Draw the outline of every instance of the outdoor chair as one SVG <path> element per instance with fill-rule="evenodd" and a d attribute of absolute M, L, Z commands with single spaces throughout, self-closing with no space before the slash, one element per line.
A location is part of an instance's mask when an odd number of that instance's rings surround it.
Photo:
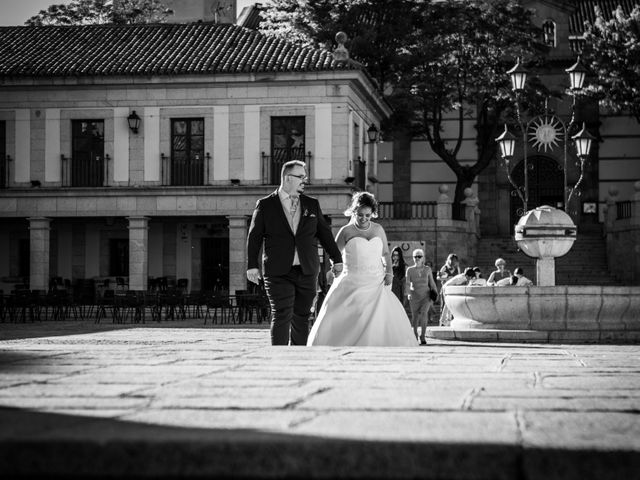
<path fill-rule="evenodd" d="M 99 323 L 102 318 L 106 318 L 108 312 L 111 314 L 113 322 L 117 324 L 117 309 L 115 303 L 115 291 L 112 289 L 108 289 L 103 291 L 103 295 L 98 298 L 98 303 L 96 307 L 96 314 L 95 323 Z"/>

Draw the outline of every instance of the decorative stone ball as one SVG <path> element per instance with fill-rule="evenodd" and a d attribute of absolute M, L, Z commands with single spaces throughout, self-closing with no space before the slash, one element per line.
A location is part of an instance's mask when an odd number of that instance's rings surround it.
<path fill-rule="evenodd" d="M 447 194 L 449 191 L 449 186 L 445 184 L 441 184 L 439 187 L 439 192 L 442 194 Z"/>
<path fill-rule="evenodd" d="M 527 255 L 534 258 L 540 258 L 559 257 L 565 255 L 571 248 L 576 238 L 577 228 L 569 215 L 563 211 L 550 206 L 544 205 L 529 211 L 521 218 L 515 228 L 515 233 L 514 237 L 520 249 Z"/>
<path fill-rule="evenodd" d="M 472 197 L 473 195 L 473 189 L 469 187 L 466 187 L 463 192 L 465 197 L 468 198 Z"/>

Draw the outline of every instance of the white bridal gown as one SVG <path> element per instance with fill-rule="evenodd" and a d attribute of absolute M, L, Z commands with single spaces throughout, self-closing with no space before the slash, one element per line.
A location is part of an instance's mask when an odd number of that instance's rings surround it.
<path fill-rule="evenodd" d="M 309 335 L 308 345 L 355 346 L 416 346 L 417 342 L 409 320 L 402 305 L 389 287 L 383 284 L 384 272 L 381 260 L 382 250 L 382 240 L 377 236 L 370 240 L 360 237 L 354 237 L 346 243 L 343 253 L 344 267 L 343 272 L 333 283 L 322 305 L 321 309 Z"/>

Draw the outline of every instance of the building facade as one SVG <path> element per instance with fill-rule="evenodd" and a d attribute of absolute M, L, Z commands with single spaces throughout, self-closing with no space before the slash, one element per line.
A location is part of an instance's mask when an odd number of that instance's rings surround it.
<path fill-rule="evenodd" d="M 328 52 L 296 47 L 235 25 L 210 23 L 175 24 L 0 28 L 0 162 L 0 278 L 8 290 L 14 283 L 28 283 L 31 289 L 46 290 L 51 278 L 108 280 L 127 283 L 130 289 L 147 290 L 154 282 L 186 280 L 189 290 L 246 289 L 246 238 L 248 223 L 256 200 L 274 190 L 279 182 L 281 164 L 296 158 L 307 162 L 310 181 L 308 193 L 319 198 L 325 213 L 336 228 L 345 223 L 343 212 L 354 186 L 365 187 L 362 180 L 377 175 L 376 148 L 366 141 L 366 130 L 391 113 L 362 68 L 334 60 Z"/>
<path fill-rule="evenodd" d="M 630 200 L 634 193 L 634 184 L 640 177 L 640 125 L 631 117 L 611 114 L 588 102 L 577 102 L 576 117 L 597 138 L 588 160 L 580 195 L 571 206 L 572 216 L 582 232 L 600 229 L 605 219 L 606 204 L 610 191 L 615 191 L 619 200 Z M 628 14 L 636 2 L 632 0 L 585 0 L 545 1 L 535 0 L 524 3 L 535 11 L 535 21 L 545 34 L 542 40 L 548 47 L 549 69 L 533 73 L 550 89 L 565 91 L 570 84 L 565 70 L 575 63 L 580 50 L 585 20 L 595 20 L 595 7 L 599 8 L 608 20 L 619 4 Z M 455 175 L 431 149 L 426 140 L 415 139 L 409 144 L 402 146 L 387 141 L 379 150 L 379 199 L 384 202 L 417 204 L 436 201 L 440 194 L 440 185 L 447 184 L 452 192 L 456 181 Z M 525 146 L 519 141 L 509 170 L 518 184 L 523 185 L 524 149 L 527 149 L 529 176 L 530 209 L 547 203 L 564 209 L 565 195 L 564 177 L 566 172 L 568 186 L 574 185 L 580 176 L 575 149 L 569 144 L 566 165 L 561 140 L 556 147 L 540 148 L 529 141 Z M 484 236 L 510 236 L 518 218 L 517 211 L 522 205 L 519 198 L 512 194 L 513 188 L 509 182 L 504 168 L 498 158 L 477 178 L 473 189 L 479 200 L 481 231 Z M 464 123 L 463 144 L 458 155 L 461 164 L 474 164 L 478 156 L 476 141 L 476 120 L 472 117 Z M 572 97 L 566 94 L 562 99 L 550 99 L 549 107 L 567 124 L 571 116 Z M 445 128 L 443 138 L 456 139 L 458 135 L 457 118 L 452 118 Z"/>

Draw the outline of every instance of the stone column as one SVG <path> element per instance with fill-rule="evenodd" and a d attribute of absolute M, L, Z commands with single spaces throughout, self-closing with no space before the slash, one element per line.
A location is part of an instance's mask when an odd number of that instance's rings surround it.
<path fill-rule="evenodd" d="M 50 225 L 51 219 L 43 217 L 29 217 L 30 243 L 30 289 L 48 291 L 49 281 L 50 241 Z"/>
<path fill-rule="evenodd" d="M 543 257 L 536 260 L 536 278 L 538 286 L 555 286 L 555 257 Z"/>
<path fill-rule="evenodd" d="M 227 216 L 229 224 L 229 291 L 231 295 L 237 290 L 242 290 L 246 289 L 247 283 L 246 275 L 247 265 L 247 256 L 246 245 L 248 230 L 248 225 L 249 217 L 242 215 L 237 216 Z"/>
<path fill-rule="evenodd" d="M 452 205 L 453 201 L 448 194 L 449 190 L 449 186 L 445 184 L 441 184 L 439 188 L 440 194 L 437 201 L 437 222 L 440 223 L 452 219 Z"/>
<path fill-rule="evenodd" d="M 149 217 L 139 216 L 128 217 L 129 241 L 129 290 L 145 291 L 148 287 L 148 225 Z"/>
<path fill-rule="evenodd" d="M 465 218 L 467 222 L 468 226 L 470 232 L 475 233 L 477 232 L 476 211 L 479 201 L 471 188 L 466 188 L 464 191 L 465 198 L 462 202 L 465 206 Z"/>

